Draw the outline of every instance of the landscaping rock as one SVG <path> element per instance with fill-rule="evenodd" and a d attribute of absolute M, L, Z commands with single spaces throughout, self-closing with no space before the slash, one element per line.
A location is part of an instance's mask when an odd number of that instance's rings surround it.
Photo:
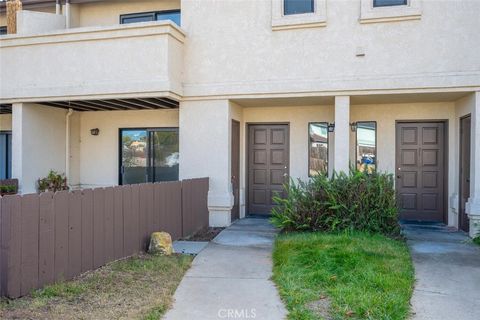
<path fill-rule="evenodd" d="M 148 248 L 149 253 L 154 254 L 158 254 L 171 255 L 173 252 L 172 239 L 169 233 L 165 232 L 153 232 L 150 239 L 149 250 Z"/>

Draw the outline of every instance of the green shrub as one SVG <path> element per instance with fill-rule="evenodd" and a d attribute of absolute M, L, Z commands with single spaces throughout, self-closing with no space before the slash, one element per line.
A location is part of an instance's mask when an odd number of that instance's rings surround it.
<path fill-rule="evenodd" d="M 16 187 L 15 185 L 0 185 L 0 194 L 4 194 L 15 193 L 17 192 Z"/>
<path fill-rule="evenodd" d="M 70 190 L 67 183 L 67 179 L 64 174 L 60 174 L 52 170 L 51 170 L 48 175 L 47 177 L 38 180 L 37 185 L 38 183 L 38 191 L 40 192 L 44 192 L 49 191 L 54 192 L 66 190 Z"/>
<path fill-rule="evenodd" d="M 286 188 L 286 198 L 275 197 L 274 200 L 278 206 L 272 210 L 272 224 L 285 230 L 337 231 L 344 230 L 357 230 L 396 236 L 400 230 L 398 222 L 398 211 L 396 203 L 393 176 L 388 174 L 374 172 L 370 173 L 361 172 L 352 168 L 349 174 L 341 173 L 336 173 L 330 178 L 323 174 L 313 177 L 307 182 L 298 180 L 297 182 L 292 181 Z"/>

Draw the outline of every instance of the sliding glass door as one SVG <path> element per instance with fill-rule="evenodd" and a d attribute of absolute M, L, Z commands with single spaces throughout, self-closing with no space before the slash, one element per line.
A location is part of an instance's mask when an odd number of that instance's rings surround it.
<path fill-rule="evenodd" d="M 12 139 L 11 132 L 0 132 L 0 179 L 11 179 L 12 170 Z"/>
<path fill-rule="evenodd" d="M 153 129 L 120 129 L 120 184 L 133 184 L 149 182 L 172 181 L 178 180 L 179 172 L 179 140 L 177 128 L 157 128 Z"/>

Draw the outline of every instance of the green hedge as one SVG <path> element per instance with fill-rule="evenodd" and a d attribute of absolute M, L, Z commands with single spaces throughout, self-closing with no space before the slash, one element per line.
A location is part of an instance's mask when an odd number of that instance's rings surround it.
<path fill-rule="evenodd" d="M 392 174 L 378 173 L 365 173 L 352 169 L 349 174 L 341 173 L 336 173 L 330 178 L 323 174 L 319 174 L 308 181 L 291 181 L 286 188 L 286 198 L 275 197 L 274 200 L 278 206 L 272 210 L 272 223 L 278 227 L 287 230 L 335 231 L 346 230 L 357 230 L 390 235 L 398 235 L 400 230 L 398 222 L 398 211 L 395 198 L 394 181 Z"/>

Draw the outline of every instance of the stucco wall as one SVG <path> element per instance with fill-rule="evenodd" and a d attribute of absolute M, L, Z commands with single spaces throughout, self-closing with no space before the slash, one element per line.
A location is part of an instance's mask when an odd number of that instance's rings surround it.
<path fill-rule="evenodd" d="M 12 153 L 12 176 L 21 180 L 20 188 L 22 193 L 31 193 L 36 192 L 36 183 L 37 179 L 45 177 L 51 169 L 61 173 L 65 173 L 65 156 L 66 124 L 65 119 L 66 111 L 62 109 L 47 107 L 35 104 L 13 104 Z"/>
<path fill-rule="evenodd" d="M 168 127 L 179 127 L 179 114 L 178 110 L 171 110 L 153 110 L 131 111 L 83 112 L 80 115 L 80 184 L 87 186 L 110 186 L 118 184 L 119 160 L 119 128 L 145 128 Z M 100 134 L 97 136 L 92 136 L 89 130 L 94 128 L 100 129 Z"/>
<path fill-rule="evenodd" d="M 422 1 L 422 20 L 368 24 L 360 24 L 360 0 L 338 1 L 327 1 L 327 27 L 308 28 L 291 30 L 271 31 L 271 0 L 251 1 L 195 1 L 183 0 L 182 5 L 182 28 L 189 34 L 185 60 L 185 94 L 194 96 L 228 94 L 279 92 L 283 93 L 303 91 L 308 93 L 317 91 L 352 90 L 382 88 L 418 88 L 460 86 L 467 84 L 480 85 L 480 55 L 480 36 L 479 1 Z M 359 46 L 366 56 L 356 56 Z"/>
<path fill-rule="evenodd" d="M 0 131 L 10 131 L 12 128 L 12 115 L 10 114 L 3 114 L 1 115 L 0 116 Z"/>

